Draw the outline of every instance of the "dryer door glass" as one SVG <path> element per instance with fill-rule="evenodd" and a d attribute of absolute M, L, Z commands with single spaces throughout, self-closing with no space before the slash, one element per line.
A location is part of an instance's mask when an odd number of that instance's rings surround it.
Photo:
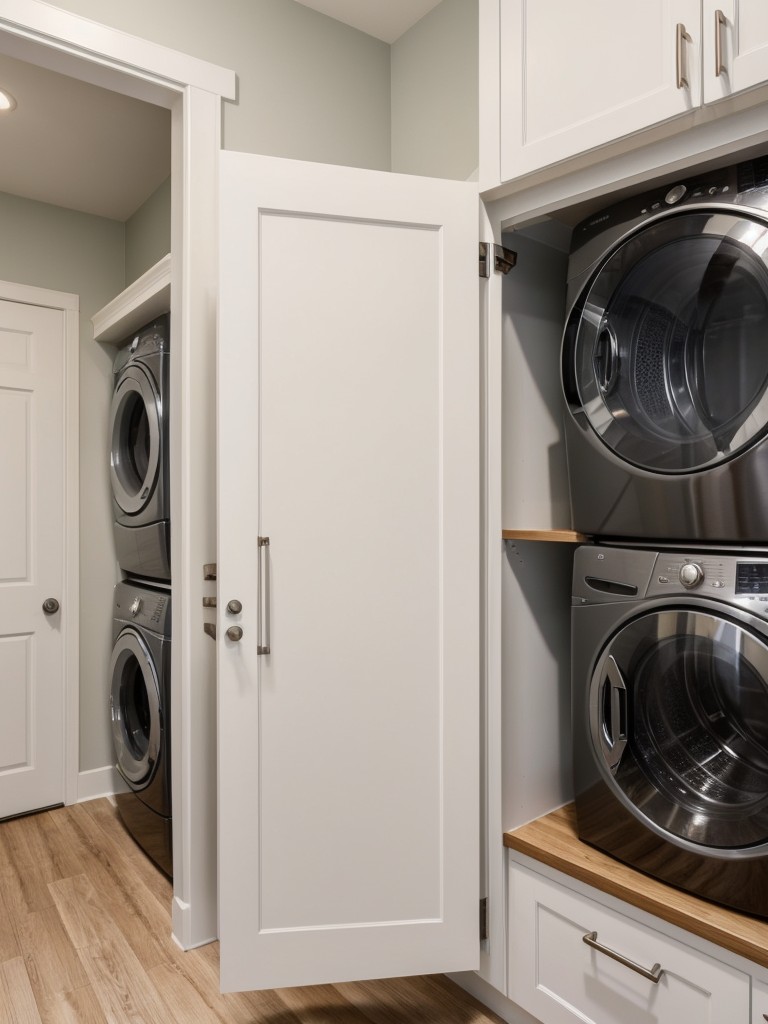
<path fill-rule="evenodd" d="M 726 213 L 703 212 L 671 216 L 647 227 L 624 242 L 605 260 L 575 308 L 566 333 L 566 378 L 574 381 L 580 405 L 597 434 L 622 460 L 655 472 L 680 473 L 708 467 L 728 459 L 764 433 L 768 424 L 768 256 L 768 227 L 759 221 Z"/>
<path fill-rule="evenodd" d="M 632 621 L 611 640 L 594 673 L 590 694 L 590 726 L 595 757 L 602 766 L 602 774 L 633 813 L 666 837 L 724 850 L 751 847 L 768 841 L 768 648 L 762 640 L 735 622 L 702 612 L 677 610 L 649 613 Z M 617 677 L 620 681 L 620 714 L 616 711 Z M 616 741 L 622 746 L 616 758 Z"/>
<path fill-rule="evenodd" d="M 114 498 L 120 508 L 129 515 L 141 512 L 153 494 L 160 468 L 160 422 L 159 399 L 147 375 L 137 366 L 128 369 L 120 379 L 114 393 L 111 410 L 111 460 L 110 473 Z"/>
<path fill-rule="evenodd" d="M 119 770 L 128 781 L 136 785 L 148 784 L 153 775 L 161 742 L 161 724 L 158 677 L 151 656 L 142 638 L 133 629 L 126 629 L 119 636 L 114 646 L 111 663 L 111 695 L 110 700 L 113 743 Z"/>

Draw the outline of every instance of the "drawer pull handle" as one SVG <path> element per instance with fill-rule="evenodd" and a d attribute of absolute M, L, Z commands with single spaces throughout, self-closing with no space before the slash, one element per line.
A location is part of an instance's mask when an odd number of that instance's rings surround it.
<path fill-rule="evenodd" d="M 685 88 L 690 90 L 690 84 L 687 72 L 688 67 L 684 43 L 692 43 L 692 38 L 687 32 L 684 24 L 678 23 L 676 27 L 676 83 L 677 89 Z"/>
<path fill-rule="evenodd" d="M 597 942 L 597 932 L 595 931 L 583 935 L 583 942 L 592 948 L 604 954 L 630 969 L 657 985 L 663 973 L 663 970 L 658 962 L 649 970 L 626 958 L 620 954 Z"/>

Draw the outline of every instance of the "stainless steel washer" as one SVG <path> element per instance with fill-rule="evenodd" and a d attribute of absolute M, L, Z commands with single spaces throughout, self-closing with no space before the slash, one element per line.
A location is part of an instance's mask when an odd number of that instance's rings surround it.
<path fill-rule="evenodd" d="M 136 840 L 168 875 L 172 875 L 172 812 L 170 738 L 171 662 L 171 598 L 169 592 L 129 583 L 120 583 L 114 589 L 113 649 L 110 667 L 110 703 L 113 741 L 117 769 L 129 788 L 129 792 L 118 794 L 116 800 L 121 817 Z"/>
<path fill-rule="evenodd" d="M 709 899 L 768 918 L 768 552 L 708 550 L 663 551 L 594 545 L 577 549 L 574 565 L 572 621 L 572 707 L 575 795 L 579 834 L 583 840 L 656 877 Z"/>
<path fill-rule="evenodd" d="M 111 443 L 110 472 L 113 500 L 115 542 L 120 566 L 125 573 L 168 582 L 171 577 L 170 552 L 169 434 L 169 318 L 166 314 L 138 331 L 129 345 L 119 351 L 114 364 L 115 385 L 110 412 L 110 433 Z"/>

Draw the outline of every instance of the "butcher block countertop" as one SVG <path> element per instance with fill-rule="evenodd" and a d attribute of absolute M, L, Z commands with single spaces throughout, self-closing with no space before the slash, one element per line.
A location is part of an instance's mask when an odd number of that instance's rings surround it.
<path fill-rule="evenodd" d="M 575 809 L 572 803 L 504 835 L 504 845 L 582 882 L 763 966 L 768 968 L 768 923 L 697 898 L 649 877 L 583 843 L 577 838 Z"/>

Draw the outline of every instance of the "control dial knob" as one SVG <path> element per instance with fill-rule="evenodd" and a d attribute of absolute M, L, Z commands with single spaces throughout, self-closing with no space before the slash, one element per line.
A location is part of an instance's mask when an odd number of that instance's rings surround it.
<path fill-rule="evenodd" d="M 680 582 L 685 588 L 690 589 L 694 588 L 700 584 L 704 577 L 704 572 L 701 566 L 696 563 L 690 562 L 682 565 L 679 574 L 679 578 Z"/>
<path fill-rule="evenodd" d="M 136 596 L 130 606 L 130 614 L 134 617 L 138 614 L 142 607 L 143 603 L 142 598 Z"/>

